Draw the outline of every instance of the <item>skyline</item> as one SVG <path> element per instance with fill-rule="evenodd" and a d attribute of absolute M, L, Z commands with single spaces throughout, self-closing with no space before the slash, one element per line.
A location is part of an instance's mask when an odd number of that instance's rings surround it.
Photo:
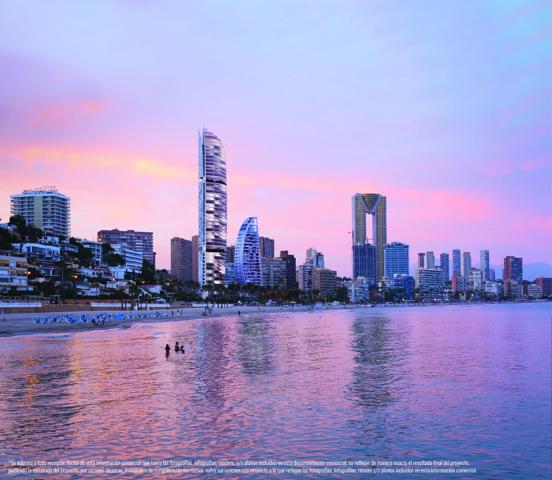
<path fill-rule="evenodd" d="M 159 268 L 170 267 L 170 238 L 197 235 L 197 130 L 205 125 L 224 140 L 228 166 L 228 244 L 234 244 L 241 222 L 249 216 L 259 217 L 260 235 L 276 239 L 276 250 L 289 250 L 301 262 L 308 247 L 324 252 L 327 264 L 342 275 L 351 275 L 350 198 L 356 192 L 378 192 L 388 198 L 388 243 L 399 241 L 410 245 L 411 257 L 417 252 L 470 251 L 476 260 L 481 249 L 489 249 L 493 266 L 508 255 L 524 257 L 524 266 L 536 262 L 552 263 L 550 201 L 550 100 L 549 11 L 543 2 L 485 3 L 474 9 L 466 5 L 404 4 L 399 9 L 384 5 L 326 4 L 327 12 L 309 10 L 306 3 L 231 6 L 213 3 L 185 6 L 170 2 L 119 2 L 91 5 L 60 3 L 48 5 L 5 2 L 0 5 L 0 68 L 5 85 L 0 94 L 0 159 L 5 170 L 0 181 L 0 219 L 9 219 L 9 195 L 51 183 L 72 199 L 72 235 L 94 239 L 98 230 L 113 228 L 153 231 Z M 143 50 L 132 48 L 144 31 L 153 32 Z M 196 26 L 207 17 L 214 27 L 211 37 Z M 193 73 L 204 57 L 215 61 L 202 63 L 201 75 Z M 431 21 L 440 14 L 442 22 Z"/>

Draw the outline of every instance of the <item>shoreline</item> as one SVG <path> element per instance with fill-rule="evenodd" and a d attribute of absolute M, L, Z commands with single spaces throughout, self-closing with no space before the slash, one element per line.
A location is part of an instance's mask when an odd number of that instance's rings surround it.
<path fill-rule="evenodd" d="M 214 308 L 208 316 L 203 315 L 203 309 L 199 307 L 190 307 L 170 309 L 141 311 L 97 310 L 69 312 L 60 312 L 56 315 L 68 315 L 72 314 L 97 315 L 105 314 L 110 315 L 136 313 L 149 313 L 154 315 L 158 312 L 161 316 L 157 317 L 139 318 L 130 318 L 122 320 L 107 320 L 104 325 L 88 323 L 63 323 L 35 324 L 32 320 L 36 317 L 47 317 L 55 316 L 55 313 L 12 313 L 0 315 L 0 338 L 18 335 L 24 335 L 75 332 L 119 328 L 128 328 L 134 324 L 203 319 L 228 315 L 237 315 L 239 311 L 243 314 L 314 312 L 333 310 L 351 310 L 364 309 L 369 310 L 383 308 L 409 308 L 422 307 L 487 305 L 508 304 L 513 305 L 550 303 L 546 301 L 520 302 L 473 302 L 422 304 L 418 303 L 408 304 L 379 304 L 372 306 L 368 304 L 362 304 L 332 305 L 321 308 L 314 308 L 303 305 L 297 305 L 287 308 L 280 306 L 235 306 L 224 308 Z"/>
<path fill-rule="evenodd" d="M 35 313 L 8 313 L 0 316 L 0 338 L 21 335 L 43 334 L 102 330 L 116 328 L 128 328 L 134 324 L 206 319 L 228 315 L 238 315 L 238 310 L 241 314 L 284 313 L 318 311 L 322 309 L 313 309 L 301 305 L 285 309 L 280 306 L 236 306 L 225 308 L 214 308 L 210 314 L 203 316 L 203 308 L 197 307 L 191 307 L 159 310 L 137 311 L 104 310 L 46 313 L 41 314 Z M 48 317 L 74 314 L 79 315 L 116 315 L 121 313 L 126 314 L 134 313 L 165 314 L 170 315 L 157 317 L 153 316 L 145 318 L 130 318 L 122 320 L 107 320 L 105 324 L 79 323 L 61 323 L 35 324 L 32 320 L 36 317 Z M 324 310 L 338 310 L 356 308 L 358 306 L 345 305 L 324 308 Z"/>

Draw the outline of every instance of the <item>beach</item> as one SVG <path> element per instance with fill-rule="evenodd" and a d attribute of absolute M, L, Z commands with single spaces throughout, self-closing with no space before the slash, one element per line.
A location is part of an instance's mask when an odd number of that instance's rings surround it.
<path fill-rule="evenodd" d="M 233 306 L 218 308 L 213 308 L 209 314 L 204 316 L 204 307 L 190 307 L 158 310 L 136 311 L 107 310 L 49 313 L 12 313 L 0 314 L 0 336 L 4 336 L 21 334 L 63 332 L 126 327 L 138 323 L 164 322 L 174 320 L 187 320 L 232 315 L 258 313 L 268 313 L 302 311 L 308 310 L 311 308 L 301 305 L 292 307 L 270 306 Z M 66 315 L 82 315 L 91 316 L 127 314 L 141 314 L 150 314 L 145 318 L 132 318 L 121 320 L 106 320 L 104 324 L 82 323 L 56 323 L 36 324 L 33 320 L 37 317 L 50 317 Z M 344 305 L 331 308 L 346 308 Z M 157 311 L 160 315 L 156 318 Z"/>
<path fill-rule="evenodd" d="M 322 307 L 309 305 L 263 306 L 233 306 L 212 308 L 208 315 L 204 316 L 204 307 L 182 307 L 170 309 L 129 311 L 113 310 L 93 310 L 69 312 L 29 313 L 0 313 L 0 337 L 22 334 L 64 332 L 127 327 L 133 324 L 142 323 L 167 322 L 175 320 L 190 320 L 241 314 L 243 315 L 277 313 L 285 313 L 333 310 L 372 309 L 371 304 L 346 304 L 342 305 L 326 305 Z M 55 323 L 37 324 L 33 320 L 38 317 L 48 317 L 70 315 L 96 317 L 103 315 L 110 316 L 125 315 L 123 316 L 135 315 L 135 318 L 129 318 L 121 320 L 109 319 L 99 323 Z M 417 303 L 407 304 L 377 304 L 374 309 L 386 308 L 429 308 L 453 306 L 474 307 L 485 303 L 473 302 L 451 304 L 421 304 Z M 535 302 L 530 303 L 547 305 L 550 309 L 550 302 Z M 508 304 L 508 302 L 492 302 L 496 304 Z M 146 318 L 140 318 L 141 314 L 147 314 Z M 522 304 L 528 302 L 516 302 Z"/>

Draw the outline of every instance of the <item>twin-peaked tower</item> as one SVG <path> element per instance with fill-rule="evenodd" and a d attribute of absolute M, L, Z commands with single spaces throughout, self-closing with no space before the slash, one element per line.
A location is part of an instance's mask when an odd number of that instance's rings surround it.
<path fill-rule="evenodd" d="M 199 135 L 199 229 L 198 252 L 198 280 L 201 285 L 214 284 L 220 285 L 224 283 L 225 267 L 225 258 L 227 242 L 227 187 L 226 164 L 223 143 L 217 136 L 205 129 L 204 129 Z"/>
<path fill-rule="evenodd" d="M 378 281 L 384 276 L 384 247 L 387 242 L 386 209 L 386 197 L 382 195 L 373 193 L 356 193 L 352 198 L 352 232 L 353 254 L 353 277 L 359 276 L 368 277 L 370 268 L 369 255 L 367 254 L 375 245 L 375 280 Z M 367 236 L 367 222 L 366 218 L 368 214 L 372 216 L 372 228 L 373 246 L 371 245 Z M 367 258 L 366 262 L 362 260 Z"/>

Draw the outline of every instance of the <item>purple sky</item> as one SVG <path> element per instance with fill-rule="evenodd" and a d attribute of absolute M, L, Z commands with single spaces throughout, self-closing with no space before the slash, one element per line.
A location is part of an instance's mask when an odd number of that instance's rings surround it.
<path fill-rule="evenodd" d="M 72 197 L 72 234 L 92 238 L 99 229 L 115 227 L 154 230 L 160 267 L 169 267 L 169 243 L 171 236 L 191 237 L 197 230 L 197 130 L 206 125 L 225 142 L 229 174 L 229 243 L 234 243 L 240 223 L 248 216 L 258 216 L 261 233 L 276 239 L 276 250 L 288 249 L 302 261 L 309 246 L 325 252 L 327 266 L 350 275 L 350 197 L 356 192 L 378 192 L 388 196 L 388 240 L 410 243 L 412 263 L 418 250 L 449 251 L 454 248 L 471 251 L 476 260 L 482 247 L 491 250 L 491 264 L 501 264 L 503 255 L 523 256 L 526 263 L 551 263 L 552 107 L 552 12 L 549 2 L 491 1 L 304 2 L 300 1 L 203 2 L 161 1 L 5 1 L 0 2 L 0 199 L 0 219 L 9 217 L 9 194 L 34 186 L 53 185 Z"/>

